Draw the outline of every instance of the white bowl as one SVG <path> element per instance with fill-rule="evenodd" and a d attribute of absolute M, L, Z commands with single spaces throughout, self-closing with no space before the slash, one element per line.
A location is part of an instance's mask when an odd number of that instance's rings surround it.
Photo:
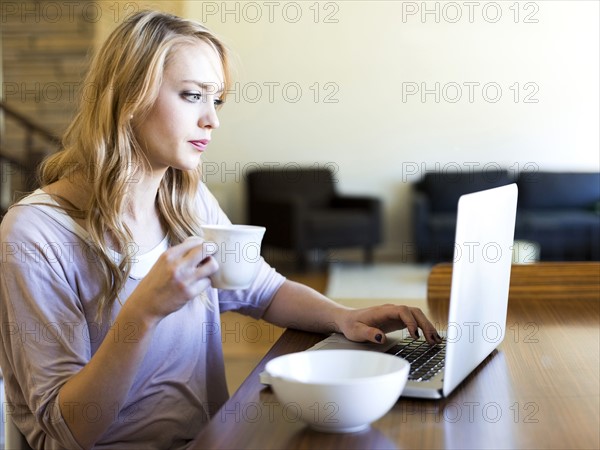
<path fill-rule="evenodd" d="M 366 428 L 389 411 L 397 401 L 407 381 L 410 365 L 407 361 L 396 356 L 371 351 L 353 350 L 316 350 L 289 354 L 275 358 L 266 364 L 266 370 L 270 377 L 273 391 L 286 409 L 293 406 L 300 418 L 316 430 L 339 433 L 360 431 Z"/>

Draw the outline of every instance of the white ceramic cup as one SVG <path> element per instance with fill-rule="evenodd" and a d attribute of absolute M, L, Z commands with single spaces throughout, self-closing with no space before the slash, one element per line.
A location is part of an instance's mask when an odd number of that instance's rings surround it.
<path fill-rule="evenodd" d="M 525 240 L 515 240 L 513 245 L 512 256 L 512 264 L 529 264 L 538 262 L 540 258 L 540 245 L 536 242 Z"/>
<path fill-rule="evenodd" d="M 233 225 L 203 225 L 202 228 L 207 249 L 216 251 L 213 255 L 219 266 L 219 270 L 210 276 L 212 287 L 220 289 L 246 289 L 251 285 L 257 274 L 261 257 L 261 244 L 266 228 L 258 226 Z"/>

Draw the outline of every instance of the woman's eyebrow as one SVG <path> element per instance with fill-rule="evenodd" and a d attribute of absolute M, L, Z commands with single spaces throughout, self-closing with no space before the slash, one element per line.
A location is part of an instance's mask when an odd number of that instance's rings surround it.
<path fill-rule="evenodd" d="M 187 79 L 182 82 L 192 83 L 197 85 L 201 89 L 206 92 L 212 94 L 221 94 L 223 91 L 223 83 L 203 82 L 198 81 L 194 80 L 189 80 Z"/>

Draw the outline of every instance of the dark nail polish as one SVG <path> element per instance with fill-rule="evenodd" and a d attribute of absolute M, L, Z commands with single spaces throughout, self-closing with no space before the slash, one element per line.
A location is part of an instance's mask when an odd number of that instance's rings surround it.
<path fill-rule="evenodd" d="M 383 338 L 382 334 L 378 334 L 375 336 L 375 340 L 380 343 L 381 343 Z"/>

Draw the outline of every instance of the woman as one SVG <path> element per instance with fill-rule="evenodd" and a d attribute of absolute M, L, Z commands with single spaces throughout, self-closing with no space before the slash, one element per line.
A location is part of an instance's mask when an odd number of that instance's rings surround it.
<path fill-rule="evenodd" d="M 230 222 L 200 179 L 200 159 L 219 123 L 217 115 L 229 82 L 227 56 L 223 44 L 200 24 L 158 12 L 145 11 L 132 16 L 112 33 L 92 62 L 77 116 L 63 138 L 64 149 L 46 160 L 41 169 L 42 188 L 15 205 L 4 218 L 1 229 L 3 255 L 0 273 L 3 333 L 0 357 L 12 419 L 34 448 L 184 448 L 201 426 L 227 398 L 220 335 L 214 332 L 221 311 L 236 310 L 284 327 L 289 324 L 309 331 L 344 333 L 350 340 L 384 342 L 386 331 L 407 327 L 413 337 L 420 326 L 430 343 L 440 338 L 419 309 L 388 305 L 359 310 L 341 307 L 306 286 L 287 280 L 262 261 L 260 273 L 250 289 L 239 291 L 216 291 L 208 278 L 219 267 L 201 237 L 200 224 Z"/>

